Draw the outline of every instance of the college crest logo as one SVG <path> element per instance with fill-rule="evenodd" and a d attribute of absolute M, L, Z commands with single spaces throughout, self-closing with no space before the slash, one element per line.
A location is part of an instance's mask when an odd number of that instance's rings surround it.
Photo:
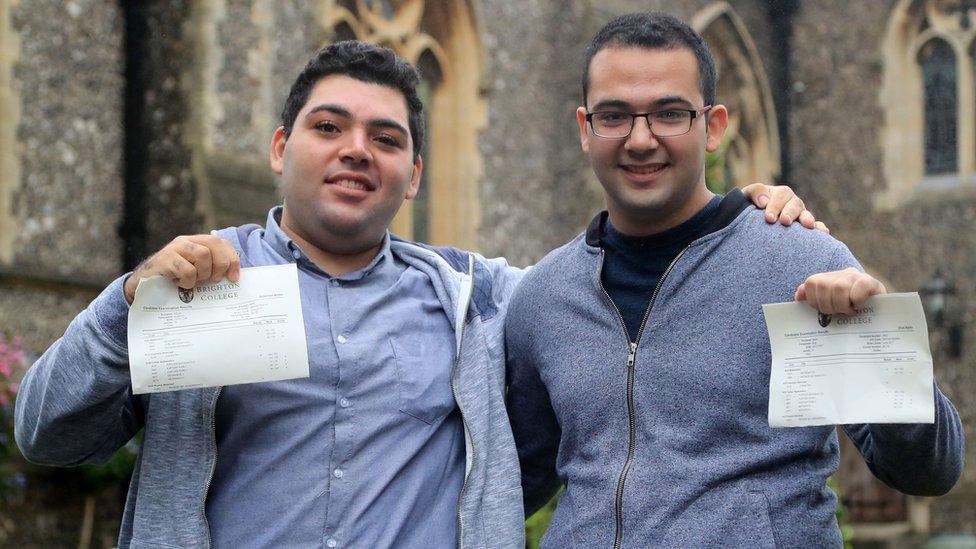
<path fill-rule="evenodd" d="M 193 288 L 187 289 L 182 288 L 178 288 L 178 294 L 181 301 L 188 304 L 193 300 L 194 296 L 194 292 Z"/>
<path fill-rule="evenodd" d="M 820 326 L 825 328 L 831 323 L 832 319 L 832 315 L 823 313 L 818 311 L 818 322 Z"/>

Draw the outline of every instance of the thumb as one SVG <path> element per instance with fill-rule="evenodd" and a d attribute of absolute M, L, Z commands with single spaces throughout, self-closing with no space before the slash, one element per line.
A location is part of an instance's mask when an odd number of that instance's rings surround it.
<path fill-rule="evenodd" d="M 794 297 L 796 301 L 806 301 L 806 292 L 805 283 L 801 283 L 798 287 L 795 293 Z"/>

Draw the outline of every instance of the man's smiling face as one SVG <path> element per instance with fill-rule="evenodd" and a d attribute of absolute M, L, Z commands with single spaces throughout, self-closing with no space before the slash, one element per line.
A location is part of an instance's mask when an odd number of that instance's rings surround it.
<path fill-rule="evenodd" d="M 416 196 L 423 162 L 413 154 L 413 145 L 408 126 L 408 111 L 404 95 L 395 88 L 379 84 L 367 83 L 345 75 L 336 74 L 325 77 L 317 83 L 295 120 L 291 135 L 286 138 L 282 127 L 276 131 L 272 144 L 272 169 L 282 177 L 284 200 L 282 227 L 315 244 L 343 242 L 354 248 L 378 244 L 404 200 Z"/>
<path fill-rule="evenodd" d="M 585 119 L 587 111 L 651 112 L 669 108 L 698 110 L 704 107 L 696 57 L 689 48 L 655 49 L 626 46 L 611 46 L 601 50 L 593 57 L 589 67 L 588 105 L 577 110 L 582 149 L 588 156 L 593 170 L 605 191 L 611 222 L 619 231 L 633 235 L 653 234 L 675 226 L 690 218 L 705 205 L 712 196 L 704 184 L 705 151 L 717 151 L 727 123 L 727 112 L 722 105 L 713 106 L 707 117 L 697 117 L 686 135 L 658 139 L 653 135 L 643 118 L 636 119 L 631 135 L 625 139 L 607 139 L 594 135 Z"/>

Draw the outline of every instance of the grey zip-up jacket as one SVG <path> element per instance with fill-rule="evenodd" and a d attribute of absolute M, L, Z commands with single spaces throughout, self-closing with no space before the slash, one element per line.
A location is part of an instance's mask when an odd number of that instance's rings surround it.
<path fill-rule="evenodd" d="M 542 545 L 548 548 L 842 547 L 835 515 L 836 498 L 825 482 L 838 466 L 838 440 L 834 426 L 770 429 L 767 419 L 771 351 L 760 305 L 793 300 L 794 289 L 812 274 L 858 265 L 845 246 L 821 232 L 765 224 L 762 213 L 747 205 L 739 192 L 725 197 L 708 233 L 681 252 L 661 279 L 636 342 L 631 342 L 619 314 L 601 284 L 603 253 L 600 242 L 605 215 L 597 218 L 586 233 L 548 255 L 527 274 L 512 300 L 506 327 L 509 361 L 508 408 L 520 456 L 527 512 L 535 512 L 561 484 L 566 486 Z M 843 425 L 876 477 L 907 494 L 936 495 L 948 492 L 962 472 L 965 439 L 957 411 L 935 387 L 935 424 Z"/>
<path fill-rule="evenodd" d="M 214 415 L 220 388 L 207 388 L 135 396 L 131 394 L 126 333 L 128 309 L 122 287 L 125 276 L 114 281 L 71 324 L 64 335 L 35 364 L 24 378 L 16 404 L 16 440 L 26 459 L 36 463 L 65 466 L 106 460 L 145 426 L 142 444 L 129 490 L 119 537 L 120 548 L 205 548 L 211 544 L 204 508 L 216 460 Z M 393 238 L 390 250 L 400 259 L 428 274 L 456 332 L 457 357 L 452 376 L 452 389 L 462 415 L 466 444 L 466 474 L 458 506 L 459 548 L 524 547 L 523 510 L 516 451 L 504 407 L 504 366 L 503 327 L 507 302 L 523 273 L 500 259 L 488 260 L 475 254 L 451 248 L 430 248 Z M 222 230 L 217 234 L 231 241 L 241 254 L 242 266 L 250 266 L 247 249 L 261 240 L 253 237 L 257 224 Z"/>

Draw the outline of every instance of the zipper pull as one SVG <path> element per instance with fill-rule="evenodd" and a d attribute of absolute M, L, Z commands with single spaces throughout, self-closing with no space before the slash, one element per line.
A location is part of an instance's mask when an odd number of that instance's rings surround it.
<path fill-rule="evenodd" d="M 637 346 L 637 342 L 630 342 L 630 350 L 627 363 L 628 368 L 634 367 L 636 356 Z"/>

